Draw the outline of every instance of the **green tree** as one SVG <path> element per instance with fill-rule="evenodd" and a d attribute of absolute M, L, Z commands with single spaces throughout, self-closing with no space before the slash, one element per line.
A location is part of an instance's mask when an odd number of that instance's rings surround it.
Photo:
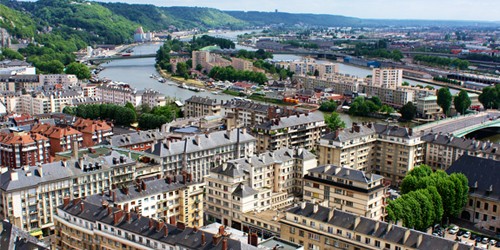
<path fill-rule="evenodd" d="M 437 99 L 437 103 L 443 110 L 443 112 L 446 116 L 448 113 L 452 103 L 452 96 L 450 91 L 449 88 L 445 87 L 447 88 L 441 88 L 438 90 Z"/>
<path fill-rule="evenodd" d="M 3 48 L 2 50 L 1 48 L 1 53 L 4 57 L 9 59 L 24 60 L 24 59 L 23 55 L 18 52 L 13 50 L 9 48 Z"/>
<path fill-rule="evenodd" d="M 52 74 L 62 74 L 64 70 L 64 65 L 61 61 L 57 60 L 51 60 L 51 61 L 39 63 L 37 63 L 38 67 L 39 70 L 45 73 Z"/>
<path fill-rule="evenodd" d="M 370 99 L 376 106 L 380 107 L 382 106 L 382 102 L 380 98 L 378 96 L 374 96 Z"/>
<path fill-rule="evenodd" d="M 334 101 L 332 100 L 328 100 L 330 101 L 326 101 L 322 102 L 319 108 L 320 111 L 327 112 L 332 112 L 336 110 L 337 108 L 337 103 Z"/>
<path fill-rule="evenodd" d="M 461 90 L 458 95 L 454 97 L 453 104 L 454 102 L 455 109 L 463 115 L 464 115 L 466 110 L 470 107 L 471 103 L 471 101 L 468 94 L 465 90 Z"/>
<path fill-rule="evenodd" d="M 321 74 L 320 73 L 316 68 L 313 75 L 316 77 L 317 77 Z"/>
<path fill-rule="evenodd" d="M 479 96 L 479 100 L 486 110 L 487 109 L 496 109 L 500 108 L 500 84 L 498 84 L 494 87 L 490 86 L 483 89 L 481 94 Z"/>
<path fill-rule="evenodd" d="M 330 131 L 334 131 L 340 128 L 345 128 L 346 126 L 345 122 L 343 121 L 338 113 L 334 112 L 332 112 L 331 115 L 325 115 L 325 122 L 330 130 Z"/>
<path fill-rule="evenodd" d="M 66 68 L 65 73 L 68 74 L 74 74 L 79 79 L 88 79 L 92 76 L 91 75 L 89 68 L 85 65 L 80 63 L 75 62 L 71 62 Z"/>
<path fill-rule="evenodd" d="M 412 102 L 408 102 L 401 108 L 400 112 L 404 120 L 409 121 L 413 120 L 415 117 L 417 112 L 417 108 L 416 107 Z"/>
<path fill-rule="evenodd" d="M 405 81 L 402 83 L 402 86 L 408 86 L 411 84 L 409 82 Z"/>
<path fill-rule="evenodd" d="M 196 70 L 201 72 L 203 70 L 203 66 L 201 64 L 197 64 L 196 66 Z"/>

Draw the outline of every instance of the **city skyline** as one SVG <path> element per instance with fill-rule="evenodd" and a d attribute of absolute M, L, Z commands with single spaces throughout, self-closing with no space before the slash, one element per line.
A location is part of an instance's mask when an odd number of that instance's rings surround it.
<path fill-rule="evenodd" d="M 220 0 L 216 1 L 202 0 L 171 0 L 167 2 L 160 0 L 106 0 L 103 2 L 122 2 L 134 4 L 153 4 L 159 6 L 169 6 L 210 7 L 225 10 L 258 11 L 272 12 L 276 10 L 280 12 L 324 14 L 329 14 L 371 19 L 410 19 L 433 20 L 466 20 L 489 21 L 500 21 L 496 11 L 500 8 L 500 2 L 496 0 L 483 0 L 479 1 L 461 0 L 444 0 L 440 1 L 422 0 L 409 0 L 405 1 L 385 0 L 357 0 L 353 1 L 345 0 L 333 0 L 329 1 L 319 0 L 311 0 L 305 5 L 303 1 L 295 0 L 288 0 L 285 5 L 282 1 L 266 1 L 262 0 L 246 1 L 242 1 Z M 411 9 L 411 13 L 406 12 Z M 470 11 L 474 9 L 477 11 Z"/>

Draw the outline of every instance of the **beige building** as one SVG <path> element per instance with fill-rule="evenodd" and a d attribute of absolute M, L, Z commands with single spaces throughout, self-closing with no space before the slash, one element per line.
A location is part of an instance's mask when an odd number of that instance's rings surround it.
<path fill-rule="evenodd" d="M 395 89 L 401 86 L 402 82 L 403 74 L 403 70 L 401 69 L 383 68 L 374 68 L 372 71 L 372 78 L 371 85 L 373 86 L 385 88 L 390 89 Z"/>
<path fill-rule="evenodd" d="M 387 250 L 442 249 L 469 250 L 473 248 L 462 243 L 422 232 L 377 220 L 364 217 L 350 213 L 309 203 L 304 203 L 299 206 L 289 209 L 286 213 L 285 218 L 281 220 L 281 238 L 303 245 L 306 249 L 315 250 L 346 249 L 347 250 L 374 250 L 385 249 Z"/>
<path fill-rule="evenodd" d="M 294 75 L 292 78 L 298 82 L 298 88 L 303 89 L 309 90 L 313 90 L 316 88 L 331 88 L 333 93 L 343 95 L 346 91 L 353 92 L 358 92 L 360 84 L 363 84 L 363 79 L 355 76 L 346 75 L 342 74 L 335 74 L 325 79 L 308 76 L 298 76 Z"/>
<path fill-rule="evenodd" d="M 234 130 L 220 131 L 193 136 L 180 141 L 173 142 L 167 141 L 155 144 L 152 148 L 146 151 L 158 162 L 162 165 L 164 174 L 176 174 L 183 170 L 193 174 L 193 180 L 202 182 L 204 177 L 209 175 L 210 169 L 231 159 L 236 159 L 253 155 L 255 150 L 255 138 L 244 129 L 232 129 Z"/>
<path fill-rule="evenodd" d="M 385 214 L 385 199 L 387 190 L 387 186 L 384 185 L 382 176 L 348 168 L 326 165 L 310 169 L 308 174 L 304 177 L 304 185 L 303 200 L 310 202 L 318 202 L 328 207 L 348 212 L 378 220 L 384 220 Z"/>
<path fill-rule="evenodd" d="M 314 149 L 326 130 L 326 126 L 323 113 L 319 112 L 311 112 L 313 113 L 308 113 L 286 116 L 288 117 L 276 118 L 257 125 L 254 130 L 257 140 L 257 152 L 263 152 L 267 150 L 272 151 L 284 148 L 301 147 L 305 148 L 309 150 Z"/>
<path fill-rule="evenodd" d="M 469 194 L 467 203 L 460 216 L 461 219 L 474 223 L 477 228 L 488 230 L 493 234 L 500 234 L 500 179 L 498 173 L 500 173 L 500 161 L 491 159 L 487 159 L 468 155 L 463 155 L 446 170 L 447 174 L 458 173 L 462 173 L 468 178 Z"/>
<path fill-rule="evenodd" d="M 12 169 L 0 175 L 1 184 L 0 191 L 0 214 L 13 224 L 24 230 L 29 231 L 36 229 L 42 229 L 46 235 L 53 230 L 53 217 L 56 212 L 56 208 L 61 205 L 64 197 L 83 197 L 103 192 L 115 185 L 130 183 L 135 178 L 137 161 L 115 151 L 97 149 L 96 154 L 86 154 L 82 153 L 78 156 L 68 160 L 57 161 L 50 163 L 18 169 Z M 110 154 L 103 156 L 98 155 L 106 152 Z"/>
<path fill-rule="evenodd" d="M 205 213 L 209 221 L 214 221 L 239 229 L 257 228 L 271 233 L 280 233 L 277 221 L 271 217 L 266 222 L 258 218 L 263 212 L 268 211 L 275 215 L 274 211 L 292 205 L 294 198 L 301 195 L 303 183 L 302 178 L 308 170 L 317 166 L 315 156 L 307 150 L 299 148 L 300 149 L 282 149 L 257 155 L 229 161 L 226 163 L 211 170 L 210 176 L 206 178 L 207 184 L 207 196 Z"/>
<path fill-rule="evenodd" d="M 442 109 L 437 103 L 437 96 L 433 95 L 422 97 L 417 97 L 414 104 L 417 108 L 417 116 L 426 119 L 433 119 L 437 116 L 442 114 Z"/>
<path fill-rule="evenodd" d="M 192 96 L 185 101 L 184 108 L 184 117 L 197 117 L 206 116 L 221 115 L 221 108 L 222 102 L 219 103 L 216 99 L 212 99 L 207 97 Z"/>
<path fill-rule="evenodd" d="M 320 164 L 333 164 L 339 166 L 351 166 L 352 168 L 369 172 L 370 171 L 383 176 L 395 186 L 398 186 L 408 171 L 424 162 L 425 141 L 421 140 L 420 136 L 414 134 L 412 129 L 402 127 L 379 124 L 373 124 L 369 123 L 364 125 L 353 124 L 353 128 L 349 130 L 337 131 L 323 137 L 318 146 L 319 158 Z"/>
<path fill-rule="evenodd" d="M 376 96 L 380 98 L 381 102 L 388 105 L 396 107 L 403 107 L 406 103 L 414 101 L 414 90 L 407 88 L 400 88 L 402 87 L 395 88 L 391 88 L 378 86 L 366 85 L 364 84 L 359 86 L 360 93 L 365 93 L 368 97 L 372 97 Z"/>
<path fill-rule="evenodd" d="M 446 134 L 428 134 L 423 136 L 422 135 L 422 140 L 426 142 L 425 149 L 425 164 L 429 165 L 435 170 L 445 170 L 449 167 L 464 154 L 477 157 L 500 161 L 500 144 L 496 143 L 479 141 L 473 139 L 461 138 Z"/>
<path fill-rule="evenodd" d="M 153 249 L 184 250 L 206 249 L 223 250 L 257 250 L 257 240 L 252 240 L 255 246 L 232 239 L 224 227 L 220 227 L 216 234 L 205 232 L 196 227 L 188 227 L 184 223 L 178 222 L 171 224 L 151 218 L 144 217 L 134 212 L 124 211 L 119 208 L 110 206 L 108 204 L 96 205 L 80 199 L 71 200 L 65 197 L 63 204 L 58 207 L 55 217 L 56 232 L 52 244 L 52 249 L 62 250 L 69 249 L 102 250 L 114 250 L 118 249 L 137 250 Z"/>
<path fill-rule="evenodd" d="M 119 188 L 111 189 L 105 192 L 86 197 L 85 200 L 96 205 L 101 205 L 104 201 L 110 206 L 118 207 L 127 212 L 133 211 L 140 214 L 145 217 L 153 218 L 174 224 L 181 222 L 190 227 L 198 226 L 199 227 L 203 226 L 203 191 L 205 184 L 192 182 L 190 174 L 184 173 L 180 175 L 145 181 L 135 181 L 133 184 Z"/>

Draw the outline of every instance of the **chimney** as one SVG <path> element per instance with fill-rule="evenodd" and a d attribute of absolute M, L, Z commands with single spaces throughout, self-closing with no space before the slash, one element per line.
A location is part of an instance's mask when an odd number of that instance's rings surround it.
<path fill-rule="evenodd" d="M 205 232 L 202 232 L 201 237 L 201 242 L 202 246 L 206 244 L 206 237 L 204 233 Z"/>
<path fill-rule="evenodd" d="M 334 217 L 334 213 L 335 209 L 333 208 L 329 208 L 328 220 L 332 219 Z"/>
<path fill-rule="evenodd" d="M 112 213 L 112 207 L 111 206 L 107 206 L 107 215 L 111 215 Z"/>
<path fill-rule="evenodd" d="M 222 237 L 219 235 L 213 235 L 213 243 L 212 241 L 213 246 L 217 246 L 219 242 L 219 239 Z"/>
<path fill-rule="evenodd" d="M 164 225 L 164 222 L 162 221 L 158 221 L 157 226 L 157 231 L 160 232 Z"/>
<path fill-rule="evenodd" d="M 141 189 L 145 191 L 147 187 L 146 183 L 143 181 L 142 181 L 141 185 Z"/>
<path fill-rule="evenodd" d="M 166 179 L 167 183 L 170 184 L 172 183 L 172 180 L 170 176 L 167 176 Z"/>
<path fill-rule="evenodd" d="M 250 237 L 250 244 L 256 247 L 258 246 L 258 235 L 256 233 L 252 233 Z"/>
<path fill-rule="evenodd" d="M 63 203 L 64 207 L 67 207 L 69 205 L 70 201 L 70 197 L 64 197 L 63 199 Z"/>
<path fill-rule="evenodd" d="M 164 237 L 168 237 L 168 232 L 169 234 L 168 227 L 169 226 L 165 226 L 164 229 Z"/>
<path fill-rule="evenodd" d="M 129 205 L 127 202 L 124 206 L 124 210 L 127 212 L 131 211 L 129 209 Z"/>
<path fill-rule="evenodd" d="M 194 226 L 193 231 L 194 233 L 198 232 L 198 227 L 196 226 Z"/>
<path fill-rule="evenodd" d="M 225 233 L 225 229 L 224 225 L 221 225 L 218 230 L 218 234 L 220 235 L 224 235 Z"/>
<path fill-rule="evenodd" d="M 417 239 L 417 241 L 416 248 L 420 248 L 421 245 L 423 241 L 423 234 L 418 234 Z"/>
<path fill-rule="evenodd" d="M 112 201 L 115 202 L 116 200 L 116 191 L 112 191 Z"/>
<path fill-rule="evenodd" d="M 10 173 L 11 181 L 17 181 L 18 179 L 18 173 L 17 171 L 13 171 Z"/>
<path fill-rule="evenodd" d="M 334 136 L 335 134 L 334 138 L 338 138 L 340 133 L 340 131 L 338 128 L 336 131 L 335 129 Z"/>
<path fill-rule="evenodd" d="M 317 213 L 319 209 L 319 205 L 318 204 L 314 204 L 313 209 L 313 213 Z"/>
<path fill-rule="evenodd" d="M 359 224 L 361 219 L 361 217 L 360 216 L 356 216 L 354 222 L 354 231 Z"/>
<path fill-rule="evenodd" d="M 152 229 L 154 226 L 154 221 L 151 217 L 149 220 L 149 229 Z"/>
<path fill-rule="evenodd" d="M 120 221 L 123 216 L 123 210 L 119 210 L 117 211 L 113 214 L 114 216 L 114 221 L 113 219 L 114 225 L 117 225 Z"/>
<path fill-rule="evenodd" d="M 185 228 L 185 224 L 181 222 L 177 222 L 176 225 L 179 230 L 184 230 Z"/>
<path fill-rule="evenodd" d="M 43 177 L 43 171 L 42 164 L 39 164 L 38 168 L 38 172 L 40 177 Z"/>
<path fill-rule="evenodd" d="M 81 198 L 75 198 L 73 201 L 73 205 L 77 205 L 81 200 Z"/>
<path fill-rule="evenodd" d="M 222 241 L 222 250 L 228 250 L 227 238 L 226 240 L 225 237 Z"/>
<path fill-rule="evenodd" d="M 126 218 L 126 220 L 129 224 L 131 221 L 131 216 L 132 218 L 131 213 L 132 212 L 127 211 L 125 212 Z"/>
<path fill-rule="evenodd" d="M 302 201 L 301 204 L 301 209 L 304 210 L 306 206 L 306 202 L 304 201 Z"/>
<path fill-rule="evenodd" d="M 78 140 L 74 140 L 73 142 L 72 149 L 72 159 L 76 160 L 77 158 L 78 160 L 78 150 L 79 152 Z"/>
<path fill-rule="evenodd" d="M 80 204 L 80 208 L 81 212 L 83 212 L 85 208 L 83 200 Z"/>

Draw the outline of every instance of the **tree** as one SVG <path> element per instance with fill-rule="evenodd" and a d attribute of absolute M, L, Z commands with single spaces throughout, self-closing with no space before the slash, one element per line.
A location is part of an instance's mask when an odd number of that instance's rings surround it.
<path fill-rule="evenodd" d="M 437 104 L 443 109 L 443 113 L 446 115 L 447 115 L 451 106 L 452 100 L 452 96 L 449 90 L 449 88 L 440 88 L 438 91 L 437 100 Z"/>
<path fill-rule="evenodd" d="M 64 65 L 61 61 L 57 60 L 50 60 L 52 61 L 38 63 L 38 69 L 45 73 L 54 74 L 59 74 L 63 73 L 64 69 Z"/>
<path fill-rule="evenodd" d="M 486 110 L 487 109 L 496 109 L 500 108 L 500 84 L 498 84 L 494 87 L 487 87 L 483 89 L 481 94 L 479 96 L 479 100 Z"/>
<path fill-rule="evenodd" d="M 330 130 L 333 131 L 334 131 L 340 128 L 345 128 L 346 126 L 345 122 L 343 121 L 342 120 L 339 114 L 335 112 L 332 112 L 331 115 L 325 115 L 325 122 Z"/>
<path fill-rule="evenodd" d="M 85 65 L 80 63 L 75 62 L 71 62 L 66 68 L 65 73 L 68 74 L 74 74 L 79 79 L 88 79 L 92 76 L 91 75 L 89 68 Z"/>
<path fill-rule="evenodd" d="M 319 108 L 320 111 L 328 112 L 332 112 L 336 110 L 337 108 L 337 103 L 335 101 L 331 100 L 327 101 L 322 102 Z"/>
<path fill-rule="evenodd" d="M 183 76 L 188 75 L 189 69 L 188 71 L 188 66 L 186 62 L 179 62 L 178 64 L 177 62 L 177 67 L 176 74 L 180 76 Z"/>
<path fill-rule="evenodd" d="M 20 53 L 9 48 L 3 48 L 1 51 L 2 56 L 9 59 L 24 60 L 24 57 Z"/>
<path fill-rule="evenodd" d="M 465 90 L 461 90 L 457 96 L 456 95 L 453 101 L 455 108 L 455 109 L 463 115 L 464 115 L 466 110 L 470 107 L 471 103 L 471 101 L 468 94 Z"/>
<path fill-rule="evenodd" d="M 374 96 L 370 99 L 376 106 L 380 107 L 382 106 L 382 102 L 380 98 L 378 96 Z"/>
<path fill-rule="evenodd" d="M 402 86 L 408 86 L 411 84 L 409 82 L 405 81 L 402 83 Z"/>
<path fill-rule="evenodd" d="M 203 67 L 201 64 L 197 64 L 196 66 L 196 70 L 199 71 L 200 71 L 204 68 Z"/>
<path fill-rule="evenodd" d="M 316 68 L 313 75 L 316 77 L 317 77 L 321 74 L 320 73 Z"/>
<path fill-rule="evenodd" d="M 401 108 L 400 112 L 404 120 L 409 121 L 413 120 L 415 117 L 417 112 L 417 108 L 416 107 L 412 102 L 408 102 Z"/>

